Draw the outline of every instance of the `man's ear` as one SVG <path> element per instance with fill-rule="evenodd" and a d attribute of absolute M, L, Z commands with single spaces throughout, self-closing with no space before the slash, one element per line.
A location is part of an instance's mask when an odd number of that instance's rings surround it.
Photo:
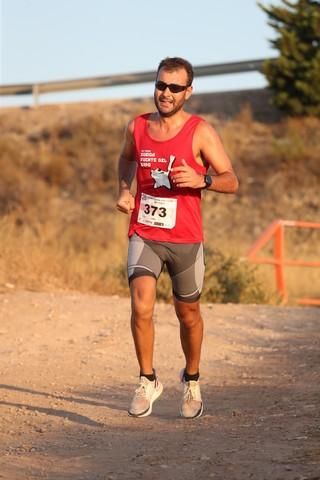
<path fill-rule="evenodd" d="M 188 100 L 191 96 L 193 92 L 193 87 L 192 85 L 190 86 L 186 89 L 186 100 Z"/>

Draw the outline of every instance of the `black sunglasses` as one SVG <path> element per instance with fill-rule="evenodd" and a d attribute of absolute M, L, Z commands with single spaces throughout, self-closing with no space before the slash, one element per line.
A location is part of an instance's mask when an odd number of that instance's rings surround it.
<path fill-rule="evenodd" d="M 187 89 L 190 85 L 185 85 L 185 86 L 172 83 L 170 84 L 168 84 L 162 81 L 158 81 L 155 83 L 155 87 L 159 90 L 161 91 L 165 91 L 167 87 L 168 89 L 169 87 L 170 92 L 175 93 L 179 93 Z"/>

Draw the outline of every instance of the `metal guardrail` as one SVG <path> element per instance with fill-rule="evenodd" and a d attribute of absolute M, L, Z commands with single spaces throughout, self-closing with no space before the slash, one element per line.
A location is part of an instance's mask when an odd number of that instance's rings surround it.
<path fill-rule="evenodd" d="M 105 87 L 152 82 L 155 80 L 156 71 L 147 71 L 128 74 L 119 74 L 78 79 L 55 81 L 7 85 L 0 85 L 0 96 L 33 94 L 34 103 L 38 104 L 40 94 L 44 93 Z M 256 59 L 251 60 L 219 64 L 211 64 L 194 67 L 195 77 L 240 73 L 257 71 L 262 72 L 262 67 L 264 62 L 270 59 Z"/>

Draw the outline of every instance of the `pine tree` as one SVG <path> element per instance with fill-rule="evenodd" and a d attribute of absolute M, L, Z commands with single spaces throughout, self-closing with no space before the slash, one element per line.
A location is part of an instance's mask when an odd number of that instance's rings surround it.
<path fill-rule="evenodd" d="M 259 5 L 269 16 L 269 25 L 273 27 L 277 34 L 276 38 L 270 41 L 274 48 L 278 50 L 280 54 L 278 58 L 266 61 L 263 69 L 273 93 L 274 104 L 280 109 L 292 115 L 311 115 L 320 116 L 320 0 L 298 0 L 294 3 L 287 0 L 282 0 L 283 5 L 267 7 L 259 3 Z"/>

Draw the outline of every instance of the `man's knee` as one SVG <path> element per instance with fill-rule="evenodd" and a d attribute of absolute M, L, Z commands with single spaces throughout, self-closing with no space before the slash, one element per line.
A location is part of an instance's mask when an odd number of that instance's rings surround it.
<path fill-rule="evenodd" d="M 133 280 L 130 285 L 131 291 L 131 302 L 132 316 L 135 322 L 151 321 L 152 317 L 155 300 L 155 280 L 151 277 L 140 277 Z"/>
<path fill-rule="evenodd" d="M 199 302 L 191 303 L 186 303 L 175 301 L 175 308 L 177 316 L 181 324 L 186 328 L 192 328 L 197 325 L 202 323 L 202 318 L 201 318 Z"/>
<path fill-rule="evenodd" d="M 153 309 L 153 305 L 148 304 L 142 301 L 133 301 L 132 304 L 132 318 L 135 324 L 142 323 L 147 323 L 152 321 Z"/>

